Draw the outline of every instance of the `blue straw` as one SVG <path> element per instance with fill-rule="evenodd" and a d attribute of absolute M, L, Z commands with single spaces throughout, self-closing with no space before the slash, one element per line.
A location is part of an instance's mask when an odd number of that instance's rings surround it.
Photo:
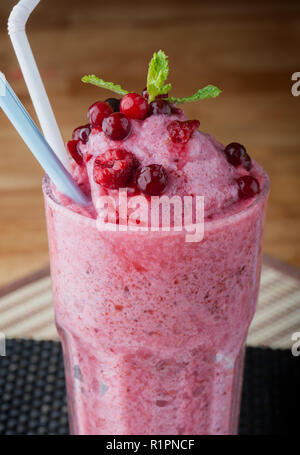
<path fill-rule="evenodd" d="M 60 192 L 72 199 L 73 201 L 82 205 L 86 205 L 90 202 L 81 190 L 70 174 L 63 165 L 49 145 L 10 86 L 0 71 L 0 106 L 26 144 L 38 161 Z"/>

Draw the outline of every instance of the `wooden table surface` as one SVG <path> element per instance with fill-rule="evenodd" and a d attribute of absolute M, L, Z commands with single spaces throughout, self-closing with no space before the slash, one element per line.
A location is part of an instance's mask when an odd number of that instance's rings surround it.
<path fill-rule="evenodd" d="M 300 98 L 291 95 L 291 74 L 300 70 L 299 52 L 300 42 L 300 2 L 287 1 L 189 1 L 122 1 L 42 0 L 30 19 L 27 29 L 29 38 L 64 138 L 68 140 L 74 127 L 85 122 L 87 108 L 95 100 L 108 97 L 108 93 L 97 88 L 84 86 L 79 79 L 85 73 L 95 73 L 107 80 L 115 81 L 134 91 L 143 90 L 148 62 L 153 52 L 161 47 L 169 55 L 173 93 L 179 96 L 192 92 L 208 83 L 214 83 L 223 88 L 223 94 L 218 99 L 204 101 L 185 107 L 190 118 L 199 118 L 202 130 L 210 132 L 223 143 L 238 141 L 245 144 L 252 157 L 260 162 L 268 172 L 272 183 L 265 237 L 265 252 L 296 266 L 300 266 L 299 224 L 300 220 L 300 133 L 299 120 Z M 1 198 L 0 203 L 0 285 L 16 279 L 48 263 L 48 253 L 41 187 L 42 171 L 2 112 L 0 118 L 0 142 L 1 146 L 0 177 Z M 0 67 L 32 115 L 33 109 L 10 42 L 6 32 L 6 21 L 12 7 L 17 1 L 0 0 Z"/>

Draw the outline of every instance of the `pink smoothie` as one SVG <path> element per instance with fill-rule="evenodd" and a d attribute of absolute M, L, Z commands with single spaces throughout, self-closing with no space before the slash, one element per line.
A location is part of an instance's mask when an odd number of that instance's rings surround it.
<path fill-rule="evenodd" d="M 263 228 L 269 184 L 267 176 L 258 164 L 254 163 L 251 173 L 259 181 L 261 190 L 256 197 L 240 200 L 236 179 L 249 171 L 231 166 L 222 153 L 223 147 L 209 135 L 196 131 L 188 143 L 177 145 L 171 142 L 166 130 L 167 123 L 175 119 L 184 119 L 183 114 L 168 116 L 154 115 L 143 121 L 132 120 L 132 133 L 122 144 L 122 148 L 134 153 L 142 165 L 162 163 L 170 176 L 165 195 L 199 195 L 205 198 L 205 235 L 200 243 L 185 242 L 185 232 L 101 232 L 96 228 L 97 200 L 104 193 L 117 198 L 117 191 L 105 189 L 93 181 L 92 170 L 95 157 L 118 144 L 106 138 L 103 132 L 92 130 L 88 143 L 81 147 L 82 155 L 90 155 L 86 166 L 73 166 L 73 176 L 92 197 L 91 205 L 83 210 L 58 193 L 45 177 L 44 184 L 56 321 L 63 344 L 71 428 L 74 434 L 125 435 L 171 435 L 232 434 L 237 432 L 243 366 L 245 337 L 255 310 L 259 285 Z"/>

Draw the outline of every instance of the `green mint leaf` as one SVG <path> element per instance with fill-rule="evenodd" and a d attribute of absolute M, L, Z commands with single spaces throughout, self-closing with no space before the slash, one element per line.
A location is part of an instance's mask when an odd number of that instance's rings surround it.
<path fill-rule="evenodd" d="M 111 82 L 107 82 L 102 79 L 101 79 L 94 75 L 87 75 L 81 78 L 82 82 L 91 84 L 111 91 L 123 96 L 129 93 L 129 92 L 125 90 L 119 85 L 117 85 Z"/>
<path fill-rule="evenodd" d="M 165 53 L 161 49 L 156 53 L 154 53 L 149 65 L 147 80 L 147 89 L 149 96 L 148 103 L 152 102 L 157 95 L 165 94 L 169 92 L 171 88 L 171 84 L 164 84 L 168 76 L 169 71 L 168 58 Z"/>
<path fill-rule="evenodd" d="M 188 97 L 180 98 L 176 98 L 172 97 L 165 99 L 168 101 L 172 103 L 177 103 L 179 104 L 187 102 L 194 102 L 203 99 L 210 98 L 214 98 L 218 96 L 222 91 L 218 87 L 211 85 L 210 85 L 198 90 L 196 93 Z"/>

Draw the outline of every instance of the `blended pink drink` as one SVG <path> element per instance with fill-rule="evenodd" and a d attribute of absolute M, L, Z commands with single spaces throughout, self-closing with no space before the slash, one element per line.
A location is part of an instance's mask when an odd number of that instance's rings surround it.
<path fill-rule="evenodd" d="M 57 192 L 45 177 L 44 184 L 56 321 L 63 346 L 71 430 L 75 434 L 124 435 L 188 435 L 237 433 L 244 357 L 244 346 L 248 328 L 254 314 L 258 293 L 261 264 L 262 237 L 269 184 L 268 177 L 259 165 L 253 162 L 240 144 L 232 143 L 225 148 L 210 136 L 199 131 L 197 121 L 188 121 L 181 110 L 175 109 L 171 101 L 160 98 L 145 109 L 144 97 L 130 93 L 122 99 L 120 109 L 116 100 L 93 105 L 89 111 L 90 125 L 76 129 L 68 148 L 74 159 L 73 176 L 85 191 L 91 195 L 91 205 L 85 208 L 79 207 Z M 204 238 L 198 242 L 187 242 L 185 230 L 156 231 L 100 230 L 97 220 L 103 211 L 101 197 L 110 196 L 117 206 L 116 225 L 121 226 L 119 199 L 119 188 L 127 188 L 128 200 L 138 195 L 153 196 L 204 196 Z M 138 226 L 149 226 L 148 210 L 139 212 Z M 97 124 L 102 114 L 101 125 Z"/>

